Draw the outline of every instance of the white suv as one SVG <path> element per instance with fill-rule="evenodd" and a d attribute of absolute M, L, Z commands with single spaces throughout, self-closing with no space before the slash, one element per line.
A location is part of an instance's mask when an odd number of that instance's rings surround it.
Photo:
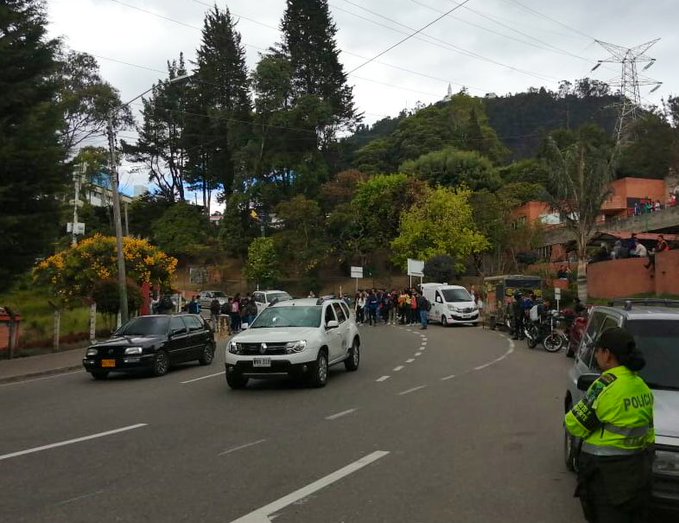
<path fill-rule="evenodd" d="M 356 324 L 346 304 L 338 299 L 323 300 L 306 298 L 274 303 L 262 311 L 248 329 L 233 337 L 227 344 L 225 354 L 226 380 L 230 387 L 236 389 L 245 387 L 250 378 L 260 379 L 283 376 L 305 377 L 313 387 L 324 387 L 327 381 L 329 366 L 342 362 L 349 371 L 357 371 L 360 360 L 360 335 Z"/>
<path fill-rule="evenodd" d="M 287 292 L 279 290 L 264 290 L 262 291 L 257 291 L 253 292 L 253 297 L 257 307 L 257 312 L 258 314 L 272 303 L 282 301 L 291 300 L 292 298 Z"/>

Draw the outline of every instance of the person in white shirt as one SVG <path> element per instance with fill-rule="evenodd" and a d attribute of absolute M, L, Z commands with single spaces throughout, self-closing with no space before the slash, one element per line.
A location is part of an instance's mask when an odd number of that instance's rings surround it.
<path fill-rule="evenodd" d="M 632 252 L 633 256 L 643 258 L 647 257 L 648 253 L 647 249 L 646 248 L 641 242 L 637 242 L 635 249 Z"/>

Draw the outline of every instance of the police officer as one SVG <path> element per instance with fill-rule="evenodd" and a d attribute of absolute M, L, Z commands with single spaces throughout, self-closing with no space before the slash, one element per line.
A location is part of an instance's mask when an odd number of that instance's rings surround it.
<path fill-rule="evenodd" d="M 646 363 L 633 338 L 625 329 L 616 327 L 604 331 L 597 342 L 595 356 L 598 365 L 604 373 L 590 386 L 583 399 L 565 415 L 565 425 L 570 434 L 583 440 L 578 465 L 578 484 L 575 495 L 580 498 L 586 519 L 590 522 L 638 523 L 647 521 L 651 489 L 651 476 L 655 436 L 653 426 L 653 393 L 637 373 Z"/>

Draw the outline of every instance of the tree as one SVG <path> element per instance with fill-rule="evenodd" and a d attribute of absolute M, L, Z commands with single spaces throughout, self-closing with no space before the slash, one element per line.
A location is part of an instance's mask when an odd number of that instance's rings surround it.
<path fill-rule="evenodd" d="M 633 138 L 620 152 L 620 156 L 616 169 L 616 177 L 621 178 L 631 176 L 640 178 L 663 179 L 667 176 L 670 169 L 679 167 L 679 134 L 660 114 L 646 114 L 634 122 L 629 132 Z"/>
<path fill-rule="evenodd" d="M 434 282 L 449 282 L 454 280 L 457 276 L 455 259 L 448 255 L 439 255 L 431 258 L 424 263 L 423 273 L 427 280 Z"/>
<path fill-rule="evenodd" d="M 582 128 L 578 134 L 578 141 L 561 150 L 554 141 L 549 138 L 547 146 L 548 161 L 551 169 L 550 190 L 550 202 L 553 208 L 558 211 L 564 221 L 566 228 L 575 236 L 578 258 L 578 296 L 584 303 L 587 299 L 587 281 L 586 277 L 587 257 L 587 245 L 595 233 L 596 222 L 601 213 L 601 209 L 610 194 L 610 184 L 614 175 L 614 154 L 612 148 L 603 144 L 598 130 L 590 128 Z"/>
<path fill-rule="evenodd" d="M 222 10 L 215 6 L 206 14 L 202 31 L 202 41 L 197 54 L 194 88 L 190 92 L 190 114 L 186 120 L 185 143 L 188 149 L 189 180 L 193 186 L 202 190 L 204 195 L 204 206 L 209 209 L 209 193 L 216 188 L 221 188 L 224 198 L 229 197 L 238 181 L 245 176 L 244 168 L 247 163 L 243 151 L 252 135 L 251 120 L 251 103 L 249 95 L 249 83 L 245 61 L 245 53 L 236 24 L 228 8 Z"/>
<path fill-rule="evenodd" d="M 58 86 L 57 103 L 60 109 L 64 114 L 64 124 L 61 130 L 61 139 L 65 149 L 70 152 L 94 135 L 103 133 L 113 109 L 122 106 L 118 91 L 100 77 L 98 64 L 95 58 L 88 54 L 75 51 L 63 52 L 59 59 L 60 65 L 55 77 Z M 120 115 L 128 125 L 132 122 L 131 110 L 126 106 Z"/>
<path fill-rule="evenodd" d="M 472 193 L 466 189 L 453 189 L 441 187 L 434 189 L 427 189 L 419 200 L 406 212 L 401 215 L 399 236 L 391 242 L 394 261 L 399 265 L 405 267 L 407 258 L 421 259 L 426 261 L 436 256 L 444 255 L 452 256 L 456 261 L 455 269 L 459 271 L 464 270 L 466 260 L 472 255 L 484 251 L 489 247 L 488 240 L 477 229 L 473 220 L 472 208 L 469 202 Z"/>
<path fill-rule="evenodd" d="M 327 245 L 324 232 L 324 218 L 319 205 L 316 201 L 308 199 L 302 195 L 298 195 L 287 202 L 283 202 L 276 207 L 276 215 L 282 224 L 282 230 L 274 234 L 275 245 L 279 253 L 285 253 L 288 274 L 297 277 L 310 277 L 315 274 L 327 252 Z"/>
<path fill-rule="evenodd" d="M 280 278 L 280 271 L 279 262 L 273 239 L 274 238 L 257 238 L 252 241 L 248 248 L 247 262 L 245 268 L 245 274 L 248 281 L 257 283 L 264 288 L 275 286 Z"/>
<path fill-rule="evenodd" d="M 157 185 L 159 194 L 171 202 L 185 200 L 185 188 L 187 153 L 184 141 L 185 115 L 188 97 L 187 87 L 180 82 L 168 81 L 187 74 L 183 58 L 180 54 L 179 60 L 168 63 L 169 80 L 160 82 L 154 86 L 150 100 L 143 99 L 143 123 L 138 129 L 139 137 L 136 145 L 130 145 L 123 142 L 123 150 L 133 162 L 143 162 L 148 170 L 149 181 Z"/>
<path fill-rule="evenodd" d="M 58 70 L 57 55 L 58 41 L 46 39 L 47 21 L 43 2 L 38 0 L 5 0 L 0 6 L 0 109 L 0 220 L 0 286 L 7 289 L 14 277 L 33 265 L 36 258 L 48 253 L 52 240 L 58 236 L 59 201 L 56 196 L 62 193 L 69 178 L 64 165 L 66 151 L 61 143 L 59 134 L 64 125 L 63 112 L 56 102 L 58 87 L 55 77 Z"/>
<path fill-rule="evenodd" d="M 475 151 L 460 151 L 451 146 L 444 149 L 426 154 L 414 161 L 407 161 L 401 167 L 400 171 L 417 176 L 433 185 L 440 185 L 446 187 L 456 187 L 464 185 L 474 190 L 488 189 L 495 190 L 501 185 L 501 179 L 490 161 Z"/>
<path fill-rule="evenodd" d="M 366 181 L 367 176 L 359 170 L 348 170 L 340 172 L 331 180 L 321 186 L 319 198 L 325 209 L 332 209 L 341 204 L 350 203 L 356 192 L 359 183 Z"/>
<path fill-rule="evenodd" d="M 49 286 L 54 296 L 60 299 L 64 305 L 70 306 L 78 303 L 83 299 L 91 297 L 98 282 L 114 279 L 117 273 L 116 237 L 96 235 L 81 241 L 76 245 L 56 254 L 39 263 L 33 273 L 35 282 Z M 144 282 L 169 286 L 171 277 L 176 269 L 177 261 L 146 241 L 125 236 L 123 249 L 128 279 L 139 285 Z"/>
<path fill-rule="evenodd" d="M 184 259 L 204 257 L 210 253 L 214 254 L 214 243 L 210 246 L 210 226 L 209 221 L 202 208 L 185 202 L 178 202 L 171 206 L 158 218 L 152 223 L 152 233 L 153 241 L 164 251 L 173 256 Z"/>

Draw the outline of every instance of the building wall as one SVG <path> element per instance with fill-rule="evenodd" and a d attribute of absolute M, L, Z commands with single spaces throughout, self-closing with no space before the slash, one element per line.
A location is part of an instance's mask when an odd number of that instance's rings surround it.
<path fill-rule="evenodd" d="M 679 295 L 679 251 L 671 251 L 657 254 L 655 271 L 643 266 L 649 262 L 648 258 L 630 258 L 590 264 L 587 271 L 589 296 L 595 298 L 618 298 L 647 293 L 652 294 L 674 294 Z"/>

